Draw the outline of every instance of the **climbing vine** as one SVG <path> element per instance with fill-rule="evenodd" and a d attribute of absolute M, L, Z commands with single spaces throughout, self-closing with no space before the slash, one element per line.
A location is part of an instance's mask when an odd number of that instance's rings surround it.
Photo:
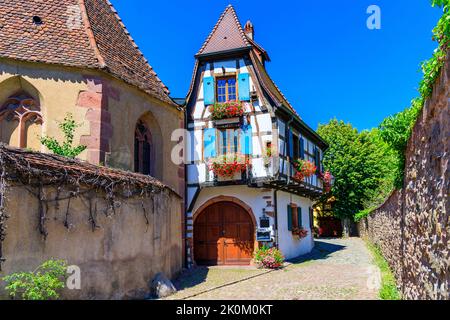
<path fill-rule="evenodd" d="M 6 183 L 5 174 L 6 176 L 3 158 L 0 155 L 0 271 L 2 271 L 2 264 L 4 261 L 2 248 L 2 244 L 5 239 L 6 235 L 6 221 L 8 217 L 6 214 L 5 209 L 5 205 Z"/>
<path fill-rule="evenodd" d="M 433 31 L 433 40 L 438 42 L 438 46 L 430 59 L 422 64 L 423 78 L 420 83 L 418 89 L 420 96 L 412 100 L 411 106 L 403 111 L 387 118 L 380 124 L 380 134 L 382 138 L 397 154 L 399 160 L 395 175 L 395 187 L 400 190 L 403 186 L 406 147 L 412 133 L 413 128 L 422 109 L 427 99 L 431 97 L 434 86 L 441 73 L 441 71 L 445 64 L 447 56 L 450 37 L 450 0 L 432 0 L 432 6 L 443 8 L 443 14 Z"/>
<path fill-rule="evenodd" d="M 80 198 L 85 205 L 88 212 L 88 221 L 93 232 L 99 228 L 98 214 L 102 213 L 108 217 L 114 216 L 121 205 L 121 200 L 136 199 L 136 207 L 143 212 L 143 219 L 146 225 L 150 224 L 149 212 L 155 213 L 162 206 L 168 207 L 170 189 L 154 178 L 133 173 L 96 166 L 74 159 L 48 154 L 37 153 L 8 147 L 0 143 L 0 262 L 0 267 L 4 260 L 1 247 L 6 235 L 6 222 L 7 216 L 5 206 L 6 183 L 24 188 L 38 200 L 38 216 L 39 220 L 38 229 L 44 240 L 48 237 L 47 223 L 49 208 L 53 205 L 56 210 L 60 210 L 60 201 L 67 201 L 67 205 L 62 208 L 64 214 L 63 225 L 69 230 L 74 226 L 71 222 L 70 207 L 73 199 Z M 98 201 L 106 203 L 105 208 L 98 208 Z M 153 198 L 156 193 L 161 197 Z"/>

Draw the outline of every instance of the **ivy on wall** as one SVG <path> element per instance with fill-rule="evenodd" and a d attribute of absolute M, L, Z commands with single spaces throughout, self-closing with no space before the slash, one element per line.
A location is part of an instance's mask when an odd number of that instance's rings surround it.
<path fill-rule="evenodd" d="M 403 111 L 387 118 L 380 124 L 380 134 L 382 138 L 397 154 L 399 160 L 395 175 L 395 187 L 399 189 L 403 188 L 405 160 L 405 151 L 417 118 L 427 99 L 431 97 L 434 85 L 439 77 L 446 60 L 450 35 L 450 0 L 432 0 L 432 6 L 443 8 L 443 14 L 433 31 L 433 40 L 438 42 L 438 46 L 430 59 L 422 64 L 423 78 L 420 83 L 418 89 L 420 96 L 412 101 L 411 106 Z"/>

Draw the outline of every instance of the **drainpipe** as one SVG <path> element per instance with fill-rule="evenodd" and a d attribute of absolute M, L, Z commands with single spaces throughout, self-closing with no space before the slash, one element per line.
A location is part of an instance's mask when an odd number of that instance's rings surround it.
<path fill-rule="evenodd" d="M 276 246 L 278 250 L 279 248 L 279 240 L 278 223 L 278 206 L 277 195 L 278 189 L 275 189 L 274 192 L 274 205 L 275 211 L 274 209 L 275 221 L 275 234 Z"/>

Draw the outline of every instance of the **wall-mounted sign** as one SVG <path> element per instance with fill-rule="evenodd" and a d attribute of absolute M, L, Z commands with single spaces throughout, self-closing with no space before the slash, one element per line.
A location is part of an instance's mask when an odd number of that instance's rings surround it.
<path fill-rule="evenodd" d="M 257 241 L 260 242 L 270 242 L 272 241 L 271 234 L 271 228 L 259 228 L 257 231 Z"/>

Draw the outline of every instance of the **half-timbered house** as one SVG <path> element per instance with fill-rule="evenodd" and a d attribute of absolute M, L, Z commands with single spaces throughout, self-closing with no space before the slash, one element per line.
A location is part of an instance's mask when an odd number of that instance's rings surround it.
<path fill-rule="evenodd" d="M 287 258 L 293 258 L 311 251 L 314 245 L 312 234 L 312 207 L 315 199 L 322 194 L 324 186 L 321 159 L 327 145 L 321 137 L 304 122 L 269 76 L 265 66 L 270 60 L 268 53 L 254 40 L 254 29 L 250 20 L 243 28 L 232 6 L 228 6 L 197 54 L 191 86 L 187 98 L 186 118 L 189 135 L 188 160 L 186 166 L 187 183 L 186 216 L 187 259 L 189 264 L 245 265 L 251 263 L 254 250 L 261 245 L 277 246 Z M 314 172 L 299 177 L 299 164 L 307 164 Z"/>

